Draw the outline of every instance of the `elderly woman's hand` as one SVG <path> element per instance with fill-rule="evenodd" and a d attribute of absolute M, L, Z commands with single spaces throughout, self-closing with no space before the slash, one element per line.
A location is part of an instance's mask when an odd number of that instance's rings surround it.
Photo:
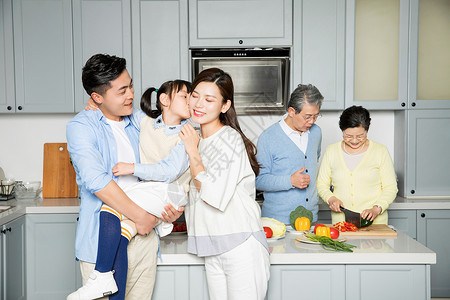
<path fill-rule="evenodd" d="M 341 212 L 340 207 L 342 206 L 343 208 L 343 202 L 334 196 L 331 196 L 328 201 L 329 207 L 332 211 L 337 212 Z"/>
<path fill-rule="evenodd" d="M 364 220 L 365 219 L 372 221 L 381 213 L 381 208 L 377 207 L 379 206 L 374 206 L 373 208 L 364 210 L 361 212 L 361 216 Z"/>

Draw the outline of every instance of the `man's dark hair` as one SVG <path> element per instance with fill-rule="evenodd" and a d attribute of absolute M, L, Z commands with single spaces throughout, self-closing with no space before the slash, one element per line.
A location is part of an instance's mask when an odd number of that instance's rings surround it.
<path fill-rule="evenodd" d="M 95 92 L 103 96 L 104 94 L 111 86 L 110 82 L 114 80 L 119 77 L 122 72 L 126 69 L 126 60 L 122 58 L 105 54 L 96 54 L 89 58 L 82 70 L 82 80 L 83 86 L 88 95 L 90 95 Z"/>

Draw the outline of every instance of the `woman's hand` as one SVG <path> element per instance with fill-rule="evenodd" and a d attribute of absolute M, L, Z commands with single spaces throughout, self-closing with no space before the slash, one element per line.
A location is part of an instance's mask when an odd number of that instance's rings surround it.
<path fill-rule="evenodd" d="M 381 213 L 381 208 L 374 206 L 373 208 L 364 210 L 361 212 L 361 216 L 364 220 L 365 219 L 372 221 Z"/>
<path fill-rule="evenodd" d="M 85 108 L 85 110 L 94 110 L 94 111 L 98 110 L 98 106 L 96 102 L 95 103 L 93 99 L 92 98 L 91 96 L 88 101 L 88 103 Z"/>
<path fill-rule="evenodd" d="M 177 210 L 170 204 L 169 204 L 164 207 L 165 211 L 164 210 L 161 214 L 161 219 L 165 222 L 169 223 L 173 223 L 175 221 L 180 217 L 184 210 L 184 207 L 179 207 L 179 209 Z"/>
<path fill-rule="evenodd" d="M 191 155 L 195 153 L 198 152 L 198 146 L 200 139 L 200 137 L 198 133 L 191 124 L 185 124 L 181 129 L 179 135 L 184 144 L 186 150 L 186 154 Z"/>
<path fill-rule="evenodd" d="M 341 212 L 340 208 L 341 206 L 344 207 L 343 202 L 334 196 L 331 196 L 328 201 L 329 207 L 332 211 L 337 212 Z"/>
<path fill-rule="evenodd" d="M 134 174 L 134 165 L 133 163 L 129 163 L 119 162 L 112 168 L 112 171 L 114 176 L 125 175 L 130 175 Z"/>

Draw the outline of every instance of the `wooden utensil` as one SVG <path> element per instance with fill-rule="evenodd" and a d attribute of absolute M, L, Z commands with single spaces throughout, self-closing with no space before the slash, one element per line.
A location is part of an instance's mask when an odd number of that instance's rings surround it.
<path fill-rule="evenodd" d="M 76 174 L 73 166 L 70 160 L 69 154 L 67 150 L 67 143 L 44 143 L 44 155 L 43 178 L 43 198 L 64 198 L 77 197 L 78 193 L 78 189 L 76 181 Z"/>

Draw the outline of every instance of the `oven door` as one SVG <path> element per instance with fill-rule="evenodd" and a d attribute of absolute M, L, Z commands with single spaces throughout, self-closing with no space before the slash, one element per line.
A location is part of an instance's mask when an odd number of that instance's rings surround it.
<path fill-rule="evenodd" d="M 285 113 L 289 88 L 288 84 L 289 80 L 289 57 L 272 57 L 266 58 L 262 57 L 260 58 L 193 58 L 193 78 L 203 70 L 214 67 L 219 68 L 230 74 L 233 80 L 234 90 L 235 109 L 238 114 L 277 113 Z"/>

